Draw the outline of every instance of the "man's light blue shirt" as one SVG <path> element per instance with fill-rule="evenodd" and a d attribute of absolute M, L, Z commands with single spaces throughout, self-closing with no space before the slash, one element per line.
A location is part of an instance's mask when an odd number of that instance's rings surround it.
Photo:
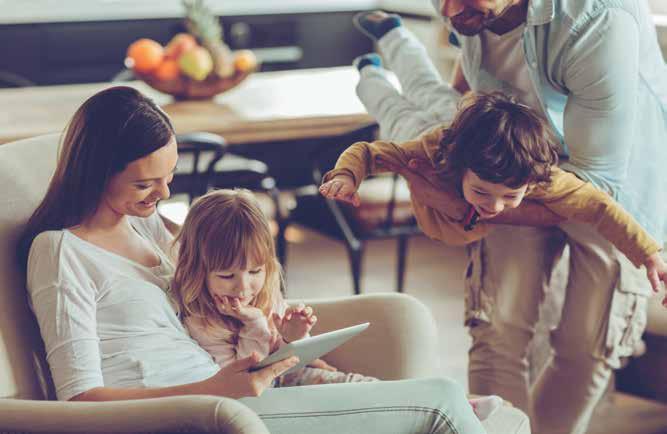
<path fill-rule="evenodd" d="M 531 80 L 543 109 L 554 128 L 561 136 L 563 152 L 568 158 L 561 167 L 592 183 L 612 196 L 661 244 L 667 237 L 667 123 L 667 67 L 658 46 L 655 29 L 646 0 L 529 0 L 527 19 L 522 41 Z M 502 83 L 481 67 L 482 46 L 479 36 L 465 37 L 452 30 L 462 49 L 462 71 L 472 91 L 502 90 Z M 440 1 L 432 0 L 437 10 Z"/>

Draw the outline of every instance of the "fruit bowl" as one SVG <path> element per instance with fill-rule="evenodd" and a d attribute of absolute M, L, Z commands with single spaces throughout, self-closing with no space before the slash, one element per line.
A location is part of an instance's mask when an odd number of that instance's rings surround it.
<path fill-rule="evenodd" d="M 224 78 L 218 77 L 212 74 L 202 81 L 198 81 L 180 74 L 175 78 L 166 80 L 160 79 L 152 75 L 139 73 L 135 71 L 135 76 L 147 84 L 154 89 L 170 95 L 179 100 L 202 99 L 209 99 L 236 86 L 248 77 L 255 69 L 249 70 L 236 70 L 232 76 Z"/>
<path fill-rule="evenodd" d="M 128 48 L 125 66 L 133 72 L 135 76 L 157 90 L 179 99 L 207 99 L 236 86 L 250 74 L 258 69 L 258 61 L 252 51 L 248 50 L 231 51 L 221 40 L 207 47 L 199 45 L 195 37 L 186 33 L 180 33 L 173 37 L 166 47 L 151 39 L 142 38 L 132 43 Z"/>
<path fill-rule="evenodd" d="M 232 51 L 223 39 L 223 30 L 219 18 L 204 4 L 204 0 L 181 0 L 186 12 L 185 25 L 188 31 L 176 34 L 164 47 L 157 41 L 146 38 L 138 39 L 129 45 L 124 65 L 133 71 L 136 77 L 142 80 L 156 90 L 171 95 L 177 99 L 209 99 L 238 85 L 250 74 L 258 69 L 258 60 L 251 50 Z"/>

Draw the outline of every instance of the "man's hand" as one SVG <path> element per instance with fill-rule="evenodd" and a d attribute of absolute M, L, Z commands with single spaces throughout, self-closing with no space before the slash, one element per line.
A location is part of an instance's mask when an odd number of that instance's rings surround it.
<path fill-rule="evenodd" d="M 264 316 L 264 313 L 259 309 L 255 307 L 242 305 L 238 298 L 224 296 L 220 297 L 216 295 L 213 296 L 216 307 L 221 314 L 233 317 L 245 323 L 256 320 Z"/>
<path fill-rule="evenodd" d="M 290 342 L 304 338 L 310 331 L 316 322 L 318 318 L 314 315 L 311 307 L 300 303 L 298 306 L 289 306 L 282 318 L 274 312 L 273 316 L 274 324 L 286 342 Z"/>
<path fill-rule="evenodd" d="M 541 227 L 555 226 L 567 220 L 567 219 L 555 213 L 540 203 L 525 198 L 517 208 L 510 209 L 506 209 L 498 215 L 490 219 L 484 221 L 485 223 L 496 224 L 515 225 Z"/>
<path fill-rule="evenodd" d="M 358 193 L 356 190 L 354 181 L 350 176 L 344 175 L 338 175 L 329 181 L 322 184 L 319 189 L 320 193 L 326 198 L 340 201 L 348 203 L 356 207 L 360 205 L 360 198 Z"/>
<path fill-rule="evenodd" d="M 662 289 L 664 289 L 664 285 L 667 280 L 667 266 L 660 255 L 659 251 L 650 256 L 645 265 L 647 276 L 654 291 L 658 292 Z M 665 297 L 662 302 L 663 306 L 667 307 L 667 297 Z"/>

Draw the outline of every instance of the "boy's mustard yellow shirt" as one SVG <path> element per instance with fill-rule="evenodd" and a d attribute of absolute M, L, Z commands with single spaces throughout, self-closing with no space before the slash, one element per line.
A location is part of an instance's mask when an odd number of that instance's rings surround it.
<path fill-rule="evenodd" d="M 551 173 L 551 183 L 531 185 L 524 198 L 540 203 L 555 213 L 565 218 L 592 225 L 632 261 L 638 267 L 646 262 L 649 256 L 659 251 L 660 247 L 642 227 L 617 203 L 608 195 L 570 173 L 554 167 Z M 381 141 L 354 143 L 339 158 L 334 169 L 324 176 L 324 182 L 339 174 L 345 174 L 353 177 L 357 189 L 366 176 L 387 171 L 383 162 L 406 167 L 410 159 L 428 160 L 433 168 L 437 168 L 436 163 L 439 147 L 444 128 L 439 127 L 414 140 L 399 144 Z M 426 206 L 413 198 L 412 203 L 416 219 L 423 232 L 430 237 L 451 245 L 464 245 L 483 238 L 490 230 L 491 224 L 480 222 L 470 231 L 465 231 L 462 222 L 469 206 L 460 193 L 459 186 L 443 182 L 434 171 L 422 175 L 451 198 L 436 210 Z"/>

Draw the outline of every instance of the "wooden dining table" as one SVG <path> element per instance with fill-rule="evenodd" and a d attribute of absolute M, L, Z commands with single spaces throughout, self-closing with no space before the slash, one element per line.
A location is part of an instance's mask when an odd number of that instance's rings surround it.
<path fill-rule="evenodd" d="M 287 143 L 291 141 L 328 136 L 334 136 L 373 122 L 356 95 L 355 88 L 358 78 L 358 72 L 352 67 L 327 68 L 254 73 L 236 87 L 209 100 L 180 101 L 159 92 L 140 81 L 132 81 L 124 83 L 99 83 L 0 89 L 0 144 L 47 133 L 62 132 L 76 109 L 88 98 L 99 91 L 112 86 L 125 85 L 135 87 L 153 99 L 169 114 L 177 133 L 205 131 L 222 135 L 229 143 L 240 144 L 280 142 Z"/>

